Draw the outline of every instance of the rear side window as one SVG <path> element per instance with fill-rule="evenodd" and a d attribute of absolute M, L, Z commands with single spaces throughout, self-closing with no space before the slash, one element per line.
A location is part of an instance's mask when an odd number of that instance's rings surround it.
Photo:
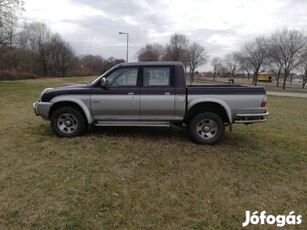
<path fill-rule="evenodd" d="M 147 67 L 143 69 L 143 86 L 170 86 L 171 74 L 171 68 L 169 67 Z"/>

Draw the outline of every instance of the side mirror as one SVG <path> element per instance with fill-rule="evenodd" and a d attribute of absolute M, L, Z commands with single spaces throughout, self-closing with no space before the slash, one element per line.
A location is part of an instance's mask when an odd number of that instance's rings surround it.
<path fill-rule="evenodd" d="M 101 80 L 101 86 L 104 88 L 108 88 L 109 87 L 108 80 L 107 82 L 106 78 L 103 77 Z"/>

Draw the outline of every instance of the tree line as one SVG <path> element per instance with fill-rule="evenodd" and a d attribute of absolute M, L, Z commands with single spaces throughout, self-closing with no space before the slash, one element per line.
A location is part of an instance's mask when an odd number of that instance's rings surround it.
<path fill-rule="evenodd" d="M 279 88 L 280 79 L 282 79 L 282 88 L 285 89 L 287 81 L 293 72 L 302 73 L 302 88 L 304 88 L 307 80 L 307 37 L 305 32 L 301 30 L 283 28 L 285 29 L 278 30 L 267 37 L 261 36 L 257 37 L 254 39 L 243 44 L 240 48 L 240 50 L 227 55 L 224 60 L 224 63 L 231 71 L 232 78 L 236 72 L 241 71 L 246 72 L 248 76 L 252 73 L 253 79 L 253 84 L 257 86 L 257 77 L 260 71 L 270 71 L 276 74 L 276 84 Z M 219 71 L 223 71 L 223 59 L 215 58 L 210 62 L 214 69 L 214 75 Z"/>
<path fill-rule="evenodd" d="M 282 77 L 282 88 L 286 89 L 286 83 L 291 73 L 296 72 L 302 73 L 302 88 L 305 87 L 307 80 L 307 37 L 304 31 L 295 29 L 289 29 L 285 28 L 275 32 L 268 37 L 260 36 L 243 44 L 238 51 L 227 54 L 223 57 L 214 57 L 209 61 L 213 69 L 213 82 L 217 76 L 228 76 L 232 78 L 239 72 L 245 72 L 249 78 L 251 75 L 253 80 L 252 84 L 257 85 L 257 77 L 260 71 L 270 71 L 276 74 L 277 88 Z M 191 83 L 193 81 L 195 70 L 200 66 L 206 63 L 209 59 L 208 54 L 203 46 L 196 42 L 190 43 L 186 35 L 182 34 L 175 34 L 171 36 L 169 43 L 164 46 L 158 43 L 148 44 L 137 52 L 138 61 L 157 61 L 162 60 L 177 61 L 181 61 L 189 71 Z"/>
<path fill-rule="evenodd" d="M 204 46 L 196 42 L 192 42 L 183 34 L 175 34 L 171 36 L 169 41 L 165 46 L 158 43 L 147 44 L 137 52 L 137 57 L 139 61 L 181 61 L 185 67 L 190 76 L 190 81 L 193 82 L 196 69 L 209 61 L 213 69 L 213 81 L 218 76 L 226 75 L 232 78 L 239 72 L 243 72 L 252 77 L 254 85 L 257 85 L 257 77 L 260 72 L 265 70 L 276 73 L 277 86 L 279 86 L 280 79 L 282 79 L 282 86 L 284 90 L 288 79 L 293 72 L 299 72 L 303 74 L 303 79 L 302 87 L 304 88 L 307 81 L 307 37 L 305 32 L 301 30 L 284 28 L 273 33 L 268 37 L 261 36 L 244 43 L 239 50 L 225 55 L 224 57 L 213 57 L 209 60 L 209 55 Z M 23 10 L 23 0 L 0 0 L 0 72 L 4 70 L 10 70 L 25 73 L 30 73 L 41 76 L 94 75 L 101 74 L 114 65 L 123 62 L 123 59 L 110 58 L 106 59 L 98 55 L 89 55 L 77 56 L 69 43 L 64 40 L 58 33 L 54 33 L 43 23 L 37 22 L 18 24 L 18 16 Z"/>
<path fill-rule="evenodd" d="M 18 13 L 23 10 L 23 0 L 0 0 L 0 71 L 7 70 L 23 73 L 30 73 L 41 76 L 49 76 L 94 75 L 101 74 L 116 64 L 124 62 L 124 60 L 111 57 L 106 59 L 98 55 L 94 56 L 89 54 L 80 56 L 77 56 L 69 43 L 64 40 L 58 33 L 54 33 L 46 24 L 38 22 L 24 23 L 21 25 L 18 24 L 17 18 Z"/>

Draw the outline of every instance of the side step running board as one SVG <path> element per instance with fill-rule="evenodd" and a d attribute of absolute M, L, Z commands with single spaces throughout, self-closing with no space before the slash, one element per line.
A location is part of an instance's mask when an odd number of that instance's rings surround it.
<path fill-rule="evenodd" d="M 160 121 L 98 121 L 100 122 L 93 124 L 96 126 L 146 126 L 155 127 L 153 126 L 160 127 L 168 127 L 170 126 L 170 122 Z"/>

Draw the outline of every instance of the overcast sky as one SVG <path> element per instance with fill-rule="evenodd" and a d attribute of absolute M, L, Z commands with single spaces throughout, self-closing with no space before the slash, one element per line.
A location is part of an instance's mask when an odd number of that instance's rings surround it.
<path fill-rule="evenodd" d="M 25 11 L 22 16 L 22 20 L 44 22 L 55 32 L 61 34 L 64 39 L 70 43 L 78 55 L 89 54 L 100 55 L 105 58 L 112 57 L 126 59 L 126 36 L 117 32 L 121 31 L 129 33 L 129 61 L 136 60 L 136 53 L 139 49 L 149 43 L 157 42 L 161 44 L 166 44 L 173 33 L 183 33 L 192 41 L 198 42 L 204 46 L 211 57 L 222 56 L 239 48 L 241 44 L 260 35 L 268 35 L 275 31 L 284 27 L 302 29 L 307 29 L 307 0 L 125 0 L 25 0 Z"/>

